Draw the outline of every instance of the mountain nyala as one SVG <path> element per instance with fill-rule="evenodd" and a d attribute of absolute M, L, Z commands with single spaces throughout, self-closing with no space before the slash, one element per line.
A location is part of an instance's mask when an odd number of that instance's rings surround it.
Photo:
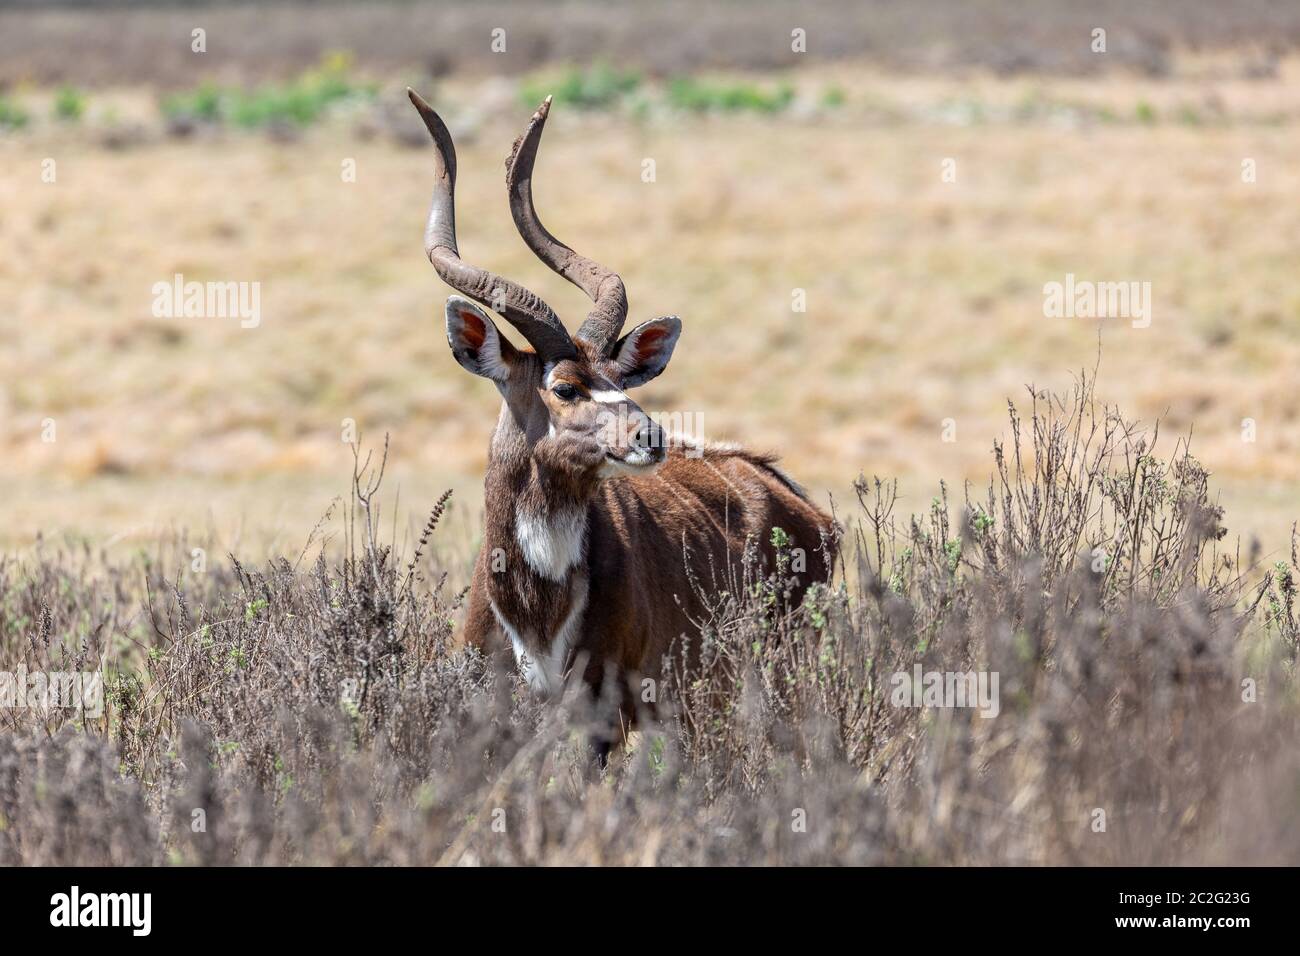
<path fill-rule="evenodd" d="M 557 694 L 569 681 L 582 681 L 597 698 L 616 702 L 618 722 L 592 739 L 601 762 L 637 717 L 646 680 L 662 682 L 667 660 L 688 673 L 698 655 L 698 621 L 704 616 L 704 587 L 724 569 L 740 567 L 748 547 L 768 569 L 775 567 L 777 542 L 786 540 L 804 556 L 792 592 L 795 602 L 810 583 L 828 578 L 834 522 L 767 454 L 673 436 L 648 416 L 629 393 L 664 372 L 682 332 L 678 316 L 655 317 L 623 332 L 629 304 L 620 275 L 572 250 L 546 230 L 534 208 L 531 173 L 552 100 L 543 101 L 509 155 L 506 182 L 512 219 L 525 243 L 542 262 L 584 291 L 594 304 L 574 335 L 536 293 L 461 258 L 456 237 L 454 198 L 457 169 L 453 140 L 443 120 L 416 92 L 408 91 L 434 142 L 433 196 L 424 236 L 425 252 L 441 279 L 456 292 L 445 303 L 446 334 L 453 357 L 465 370 L 492 381 L 503 399 L 490 442 L 485 484 L 484 536 L 473 574 L 463 640 L 486 651 L 511 652 L 525 680 L 538 693 Z M 508 322 L 526 343 L 518 346 L 501 333 L 488 310 Z"/>

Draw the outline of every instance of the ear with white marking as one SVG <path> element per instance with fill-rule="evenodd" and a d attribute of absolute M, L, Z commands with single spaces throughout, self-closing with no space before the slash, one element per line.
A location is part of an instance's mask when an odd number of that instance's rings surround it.
<path fill-rule="evenodd" d="M 497 382 L 504 383 L 508 378 L 515 350 L 499 333 L 494 324 L 484 311 L 468 299 L 453 294 L 446 302 L 446 327 L 448 343 L 458 363 L 469 371 Z"/>
<path fill-rule="evenodd" d="M 620 339 L 614 348 L 613 357 L 622 370 L 622 384 L 624 388 L 635 387 L 655 378 L 664 370 L 671 356 L 681 331 L 681 320 L 675 316 L 668 316 L 647 321 L 639 325 Z"/>

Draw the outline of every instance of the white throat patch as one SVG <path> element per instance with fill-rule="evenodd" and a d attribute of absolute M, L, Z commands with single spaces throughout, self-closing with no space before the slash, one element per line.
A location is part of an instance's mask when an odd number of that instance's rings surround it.
<path fill-rule="evenodd" d="M 587 515 L 584 507 L 559 511 L 551 515 L 539 517 L 531 516 L 521 509 L 516 515 L 515 530 L 516 538 L 525 559 L 537 574 L 554 581 L 562 581 L 573 566 L 581 560 L 584 554 L 587 524 Z"/>

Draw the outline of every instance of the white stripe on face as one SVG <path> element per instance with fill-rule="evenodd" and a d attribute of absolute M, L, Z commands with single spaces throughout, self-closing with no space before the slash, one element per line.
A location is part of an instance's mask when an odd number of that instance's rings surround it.
<path fill-rule="evenodd" d="M 604 378 L 601 383 L 608 387 L 602 388 L 594 388 L 589 391 L 589 396 L 591 400 L 600 404 L 617 404 L 630 401 L 626 393 L 614 386 L 612 382 Z M 545 386 L 549 391 L 556 383 L 553 368 L 546 372 L 544 379 Z"/>
<path fill-rule="evenodd" d="M 598 386 L 590 391 L 592 400 L 602 404 L 616 404 L 630 401 L 629 397 L 609 380 L 602 377 L 599 381 Z"/>

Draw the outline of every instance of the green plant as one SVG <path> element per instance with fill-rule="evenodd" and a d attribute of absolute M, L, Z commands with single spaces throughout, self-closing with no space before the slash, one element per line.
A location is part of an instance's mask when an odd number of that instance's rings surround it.
<path fill-rule="evenodd" d="M 54 114 L 57 120 L 68 122 L 75 122 L 81 119 L 85 111 L 86 105 L 86 97 L 81 91 L 69 85 L 63 85 L 56 93 L 54 103 Z"/>
<path fill-rule="evenodd" d="M 184 117 L 209 122 L 216 122 L 222 119 L 223 99 L 223 92 L 212 83 L 204 83 L 194 90 L 186 93 L 171 94 L 163 99 L 162 108 L 164 115 L 170 118 Z"/>
<path fill-rule="evenodd" d="M 836 85 L 827 88 L 822 92 L 821 99 L 821 104 L 824 108 L 831 109 L 835 109 L 844 106 L 847 101 L 847 95 L 842 87 Z"/>
<path fill-rule="evenodd" d="M 520 88 L 521 101 L 529 108 L 534 108 L 547 95 L 553 95 L 556 102 L 588 110 L 611 109 L 621 105 L 624 100 L 640 88 L 642 81 L 640 72 L 625 70 L 600 62 L 585 70 L 573 68 L 558 77 L 546 76 L 533 77 L 523 82 Z"/>
<path fill-rule="evenodd" d="M 183 118 L 208 122 L 228 122 L 247 130 L 283 123 L 304 127 L 318 121 L 332 108 L 349 100 L 366 101 L 374 98 L 378 91 L 375 84 L 357 81 L 351 74 L 351 58 L 344 54 L 333 54 L 324 58 L 319 66 L 307 71 L 288 83 L 267 85 L 251 89 L 224 89 L 207 82 L 192 91 L 170 95 L 163 100 L 162 109 L 167 118 Z"/>
<path fill-rule="evenodd" d="M 774 113 L 788 108 L 794 98 L 794 88 L 787 83 L 782 83 L 774 90 L 766 90 L 756 86 L 740 83 L 729 84 L 712 82 L 688 76 L 679 76 L 669 82 L 667 90 L 669 104 L 675 108 L 695 112 L 728 112 L 751 111 L 763 113 Z"/>
<path fill-rule="evenodd" d="M 29 120 L 29 115 L 23 108 L 13 101 L 0 95 L 0 129 L 20 129 L 26 126 Z"/>

